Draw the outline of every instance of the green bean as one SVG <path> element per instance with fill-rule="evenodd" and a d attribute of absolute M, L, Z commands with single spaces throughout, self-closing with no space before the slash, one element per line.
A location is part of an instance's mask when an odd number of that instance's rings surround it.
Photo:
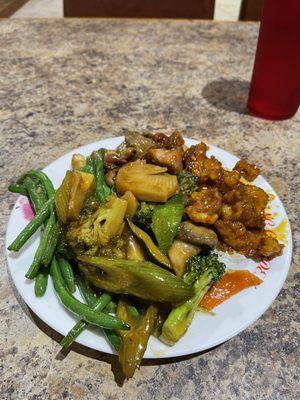
<path fill-rule="evenodd" d="M 91 157 L 87 157 L 86 159 L 86 163 L 84 167 L 83 166 L 82 171 L 88 173 L 92 174 L 94 173 L 93 162 L 92 158 Z"/>
<path fill-rule="evenodd" d="M 108 329 L 113 329 L 126 330 L 130 329 L 129 325 L 118 318 L 102 313 L 98 313 L 94 311 L 88 306 L 82 303 L 73 297 L 68 291 L 65 286 L 65 284 L 55 257 L 54 256 L 51 263 L 50 272 L 52 278 L 55 290 L 62 303 L 67 309 L 76 314 L 86 321 L 92 324 Z"/>
<path fill-rule="evenodd" d="M 88 324 L 85 320 L 79 320 L 73 327 L 69 332 L 62 340 L 59 344 L 67 349 L 75 340 L 85 328 Z M 111 300 L 111 296 L 107 293 L 103 293 L 97 300 L 93 308 L 93 311 L 97 312 L 103 310 Z"/>
<path fill-rule="evenodd" d="M 94 152 L 92 157 L 94 173 L 96 181 L 95 193 L 101 202 L 102 203 L 104 203 L 111 192 L 111 191 L 110 187 L 106 184 L 104 170 L 104 160 L 105 150 L 101 149 L 96 152 Z"/>
<path fill-rule="evenodd" d="M 42 233 L 41 236 L 39 245 L 35 253 L 33 261 L 25 276 L 27 279 L 31 279 L 35 278 L 42 264 L 42 258 L 46 250 L 46 248 L 48 241 L 49 234 L 51 231 L 55 223 L 55 218 L 51 213 L 51 215 L 46 224 L 45 228 Z"/>
<path fill-rule="evenodd" d="M 63 339 L 61 340 L 60 345 L 65 348 L 67 348 L 71 346 L 76 339 L 85 328 L 89 324 L 84 320 L 82 319 L 78 321 Z"/>
<path fill-rule="evenodd" d="M 87 281 L 84 277 L 80 277 L 77 280 L 77 285 L 80 281 L 79 286 L 82 296 L 85 300 L 89 306 L 93 307 L 94 311 L 95 309 L 99 310 L 97 307 L 99 300 L 101 305 L 102 303 L 103 296 L 108 294 L 104 293 L 100 298 L 100 299 L 95 301 L 95 296 L 92 292 L 88 287 Z M 69 347 L 79 335 L 83 331 L 87 325 L 86 321 L 80 320 L 74 326 L 64 339 L 59 343 L 65 348 Z M 118 352 L 122 344 L 122 340 L 118 333 L 113 330 L 104 329 L 103 331 L 107 339 L 115 350 Z M 110 300 L 103 310 L 105 313 L 114 312 L 116 308 L 116 304 Z"/>
<path fill-rule="evenodd" d="M 30 177 L 39 179 L 43 185 L 49 198 L 53 195 L 55 194 L 55 190 L 51 181 L 45 173 L 39 170 L 31 170 L 27 172 L 16 182 L 19 183 L 23 183 L 23 182 L 26 177 Z"/>
<path fill-rule="evenodd" d="M 60 234 L 60 226 L 58 222 L 56 222 L 52 227 L 47 238 L 47 241 L 45 246 L 45 250 L 43 254 L 41 259 L 41 263 L 45 266 L 49 265 L 53 257 L 55 250 Z"/>
<path fill-rule="evenodd" d="M 84 276 L 77 276 L 76 281 L 77 285 L 79 289 L 80 293 L 84 300 L 89 306 L 94 307 L 97 301 L 97 297 L 96 295 L 91 289 L 87 280 Z"/>
<path fill-rule="evenodd" d="M 81 293 L 84 299 L 87 303 L 89 306 L 93 307 L 94 301 L 95 303 L 94 296 L 94 295 L 88 286 L 88 280 L 84 277 L 80 277 L 81 279 Z M 120 348 L 122 343 L 122 339 L 116 331 L 104 329 L 103 331 L 107 339 L 115 350 L 118 352 Z M 111 311 L 112 313 L 116 311 L 116 304 L 112 301 L 110 301 L 103 310 L 104 313 L 109 314 Z"/>
<path fill-rule="evenodd" d="M 115 302 L 112 301 L 105 307 L 104 312 L 109 314 L 110 313 L 115 313 L 117 308 L 117 304 L 116 306 Z"/>
<path fill-rule="evenodd" d="M 48 279 L 49 271 L 45 270 L 41 272 L 36 276 L 35 281 L 34 288 L 35 296 L 40 297 L 42 297 L 45 293 L 46 292 Z"/>
<path fill-rule="evenodd" d="M 28 195 L 27 191 L 24 185 L 22 184 L 13 183 L 8 186 L 8 190 L 13 193 L 16 193 L 24 195 Z"/>
<path fill-rule="evenodd" d="M 122 339 L 116 331 L 112 330 L 103 329 L 103 331 L 107 339 L 115 350 L 118 352 L 119 352 L 122 344 Z"/>
<path fill-rule="evenodd" d="M 60 258 L 59 261 L 59 266 L 63 277 L 66 283 L 67 287 L 71 293 L 74 293 L 76 290 L 75 284 L 74 275 L 72 267 L 69 262 L 65 259 L 64 258 Z"/>
<path fill-rule="evenodd" d="M 34 206 L 35 210 L 35 212 L 37 212 L 41 209 L 43 205 L 47 200 L 46 195 L 43 188 L 35 182 L 33 178 L 27 177 L 24 180 L 24 184 L 30 198 Z"/>
<path fill-rule="evenodd" d="M 46 219 L 49 216 L 52 205 L 54 201 L 54 194 L 43 206 L 40 210 L 35 216 L 26 226 L 20 233 L 10 246 L 9 245 L 8 250 L 15 251 L 19 251 L 21 248 L 26 242 L 36 231 L 42 224 Z"/>

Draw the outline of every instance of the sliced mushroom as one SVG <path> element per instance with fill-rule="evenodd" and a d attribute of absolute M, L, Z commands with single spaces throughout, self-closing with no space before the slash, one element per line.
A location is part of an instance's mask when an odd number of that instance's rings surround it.
<path fill-rule="evenodd" d="M 173 268 L 177 276 L 180 277 L 184 274 L 186 266 L 186 261 L 192 256 L 199 253 L 200 252 L 200 248 L 189 243 L 184 242 L 180 240 L 174 240 L 168 252 L 168 255 L 171 262 Z"/>
<path fill-rule="evenodd" d="M 205 245 L 214 248 L 218 245 L 218 238 L 216 233 L 211 229 L 202 226 L 198 226 L 190 222 L 186 221 L 181 223 L 178 232 L 177 237 L 182 240 L 191 244 L 200 246 Z"/>

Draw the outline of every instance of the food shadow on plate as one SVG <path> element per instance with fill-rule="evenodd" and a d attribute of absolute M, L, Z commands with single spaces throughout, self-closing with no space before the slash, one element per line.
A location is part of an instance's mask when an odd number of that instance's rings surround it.
<path fill-rule="evenodd" d="M 224 79 L 213 81 L 206 84 L 202 90 L 202 95 L 205 100 L 210 104 L 215 107 L 222 110 L 239 113 L 240 114 L 249 114 L 246 107 L 250 83 L 249 82 L 237 79 Z"/>
<path fill-rule="evenodd" d="M 119 386 L 123 385 L 125 378 L 119 364 L 117 355 L 108 354 L 90 348 L 75 342 L 71 345 L 69 349 L 60 349 L 55 358 L 58 360 L 62 360 L 66 358 L 71 350 L 85 356 L 111 365 L 111 370 L 114 376 L 114 380 Z M 184 356 L 166 358 L 156 359 L 144 359 L 141 366 L 156 366 L 186 361 L 195 357 L 198 357 L 220 346 L 220 345 L 207 350 Z M 62 340 L 63 336 L 50 327 L 36 315 L 33 311 L 28 308 L 30 316 L 41 331 L 58 343 Z"/>

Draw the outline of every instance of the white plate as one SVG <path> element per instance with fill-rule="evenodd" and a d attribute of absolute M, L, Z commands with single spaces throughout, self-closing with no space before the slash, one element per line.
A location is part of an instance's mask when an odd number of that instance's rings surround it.
<path fill-rule="evenodd" d="M 197 313 L 186 335 L 174 347 L 168 347 L 152 336 L 144 358 L 161 358 L 178 356 L 190 354 L 208 349 L 226 341 L 241 332 L 259 318 L 268 308 L 277 296 L 285 281 L 290 266 L 292 249 L 292 240 L 289 222 L 282 203 L 270 185 L 260 175 L 254 182 L 275 198 L 269 203 L 268 213 L 271 217 L 268 221 L 268 229 L 277 232 L 279 240 L 285 244 L 283 254 L 270 262 L 257 263 L 238 254 L 229 255 L 221 254 L 228 268 L 235 269 L 247 269 L 256 274 L 265 281 L 260 286 L 247 289 L 229 299 L 215 309 L 216 316 Z M 18 254 L 11 253 L 7 254 L 9 270 L 17 290 L 30 308 L 46 323 L 55 330 L 64 335 L 72 328 L 77 319 L 60 304 L 58 299 L 54 292 L 51 278 L 44 298 L 36 298 L 34 294 L 34 282 L 27 280 L 24 276 L 32 260 L 38 244 L 39 232 L 37 232 Z M 101 147 L 112 149 L 122 142 L 122 136 L 101 141 L 80 147 L 56 160 L 44 169 L 56 188 L 60 183 L 70 165 L 72 154 L 77 153 L 88 155 L 94 150 Z M 28 222 L 24 216 L 24 204 L 28 203 L 26 197 L 20 195 L 13 209 L 8 224 L 6 239 L 7 247 Z M 114 353 L 102 335 L 100 329 L 92 328 L 84 331 L 76 341 L 81 344 L 106 353 Z M 209 154 L 215 155 L 227 168 L 233 168 L 238 158 L 231 154 L 214 146 L 210 146 Z M 185 143 L 189 146 L 198 142 L 187 138 Z M 76 293 L 79 299 L 80 294 Z"/>

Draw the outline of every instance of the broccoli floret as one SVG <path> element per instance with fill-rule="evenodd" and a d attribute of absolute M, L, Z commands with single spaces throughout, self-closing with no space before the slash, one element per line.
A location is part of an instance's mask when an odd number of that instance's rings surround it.
<path fill-rule="evenodd" d="M 195 292 L 194 297 L 186 301 L 172 310 L 163 326 L 161 339 L 166 343 L 171 345 L 178 341 L 186 332 L 192 321 L 195 313 L 201 300 L 212 284 L 219 280 L 223 275 L 226 269 L 225 264 L 219 261 L 217 254 L 211 253 L 205 256 L 197 255 L 191 256 L 187 262 L 187 271 L 183 278 L 185 282 L 194 286 Z"/>
<path fill-rule="evenodd" d="M 94 195 L 90 195 L 85 202 L 83 207 L 80 213 L 80 217 L 88 217 L 94 213 L 99 207 L 100 205 L 100 200 Z"/>
<path fill-rule="evenodd" d="M 210 276 L 210 286 L 217 281 L 223 276 L 225 269 L 225 264 L 219 261 L 216 253 L 212 252 L 205 256 L 198 254 L 193 256 L 188 259 L 187 264 L 187 271 L 184 276 L 185 282 L 191 284 L 195 284 L 197 280 L 201 277 L 206 273 Z"/>
<path fill-rule="evenodd" d="M 154 204 L 142 201 L 139 206 L 136 213 L 131 221 L 143 230 L 149 233 L 153 232 L 152 231 L 151 226 L 155 206 Z"/>
<path fill-rule="evenodd" d="M 122 232 L 124 227 L 124 220 L 128 202 L 115 196 L 111 195 L 106 203 L 102 205 L 91 215 L 70 223 L 67 229 L 66 238 L 68 244 L 76 255 L 85 252 L 89 252 L 89 254 L 95 254 L 98 252 L 105 254 L 106 249 L 112 245 L 111 240 L 115 237 L 119 236 Z"/>
<path fill-rule="evenodd" d="M 199 190 L 199 182 L 198 177 L 189 173 L 185 171 L 183 171 L 178 174 L 179 191 L 181 195 L 182 194 L 188 196 L 195 192 Z"/>

